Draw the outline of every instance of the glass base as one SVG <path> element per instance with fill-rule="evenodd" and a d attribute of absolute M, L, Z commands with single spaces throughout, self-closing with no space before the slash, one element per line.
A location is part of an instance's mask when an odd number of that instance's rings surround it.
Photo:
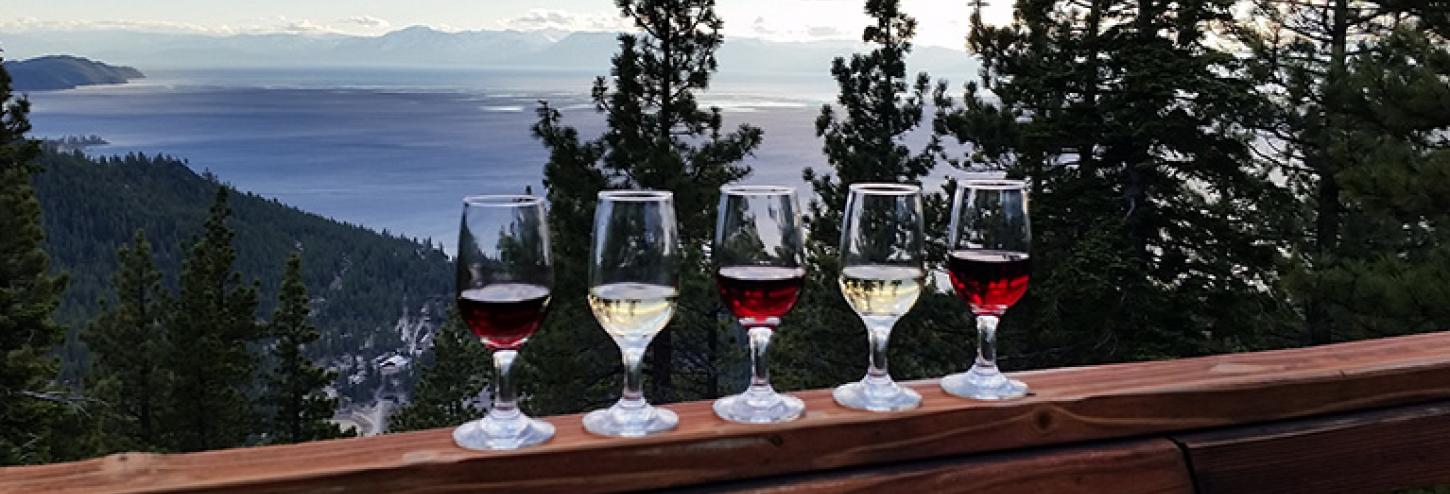
<path fill-rule="evenodd" d="M 799 399 L 792 396 L 777 393 L 770 387 L 753 388 L 743 393 L 718 399 L 713 404 L 714 412 L 722 419 L 733 422 L 749 424 L 766 424 L 792 421 L 802 417 L 804 410 L 804 403 Z"/>
<path fill-rule="evenodd" d="M 879 412 L 887 412 L 907 410 L 919 407 L 921 402 L 921 396 L 912 389 L 901 386 L 888 378 L 874 380 L 868 377 L 860 381 L 839 386 L 833 390 L 833 397 L 838 404 L 847 408 Z"/>
<path fill-rule="evenodd" d="M 1027 395 L 1029 391 L 1028 386 L 1022 382 L 1008 378 L 995 368 L 988 370 L 983 370 L 976 365 L 966 372 L 949 375 L 941 379 L 940 384 L 945 392 L 959 397 L 982 400 L 1002 400 L 1019 398 Z"/>
<path fill-rule="evenodd" d="M 584 428 L 591 433 L 604 436 L 631 437 L 640 437 L 673 429 L 678 425 L 679 419 L 676 413 L 667 409 L 654 407 L 645 402 L 642 406 L 630 406 L 620 402 L 608 408 L 591 411 L 582 420 Z"/>
<path fill-rule="evenodd" d="M 453 432 L 454 441 L 460 447 L 476 450 L 509 450 L 533 446 L 547 441 L 554 436 L 555 426 L 545 421 L 529 418 L 521 413 L 512 418 L 504 419 L 489 417 L 468 422 L 456 428 Z"/>

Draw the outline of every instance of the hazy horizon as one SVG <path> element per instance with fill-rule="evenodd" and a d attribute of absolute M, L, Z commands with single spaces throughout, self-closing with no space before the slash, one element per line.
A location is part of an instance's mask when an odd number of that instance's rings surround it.
<path fill-rule="evenodd" d="M 217 4 L 179 0 L 137 0 L 114 4 L 67 0 L 10 0 L 7 11 L 15 14 L 0 17 L 0 34 L 40 30 L 74 30 L 121 29 L 140 32 L 224 35 L 251 34 L 281 34 L 377 36 L 411 26 L 424 26 L 447 32 L 487 30 L 512 30 L 526 32 L 611 32 L 630 29 L 611 0 L 552 0 L 546 3 L 517 0 L 474 2 L 463 0 L 417 0 L 405 3 L 382 0 L 352 0 L 337 2 L 300 2 L 292 0 L 259 0 L 254 2 Z M 857 40 L 868 21 L 858 0 L 733 0 L 716 4 L 725 25 L 724 34 L 730 38 L 748 38 L 777 41 Z M 970 13 L 967 2 L 942 2 L 938 0 L 905 0 L 903 9 L 918 19 L 917 44 L 962 50 Z M 1000 2 L 985 9 L 987 22 L 1000 23 L 1010 19 L 1010 2 Z"/>

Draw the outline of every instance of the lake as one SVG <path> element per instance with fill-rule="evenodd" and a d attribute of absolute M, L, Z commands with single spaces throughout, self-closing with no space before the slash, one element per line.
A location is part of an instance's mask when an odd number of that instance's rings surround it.
<path fill-rule="evenodd" d="M 541 195 L 545 149 L 529 134 L 539 100 L 547 100 L 587 137 L 599 135 L 602 121 L 587 97 L 593 74 L 558 71 L 380 69 L 258 70 L 223 69 L 156 72 L 136 83 L 30 94 L 35 138 L 96 134 L 112 144 L 88 149 L 92 154 L 163 153 L 186 159 L 196 171 L 210 171 L 236 187 L 339 220 L 419 238 L 432 238 L 452 250 L 463 195 L 521 192 L 528 186 Z M 808 192 L 800 178 L 803 167 L 825 168 L 820 141 L 813 132 L 820 105 L 834 98 L 834 84 L 824 72 L 818 77 L 720 79 L 701 101 L 722 107 L 728 128 L 747 122 L 765 129 L 765 144 L 745 163 L 755 171 L 744 183 L 778 183 L 802 186 L 803 202 Z"/>

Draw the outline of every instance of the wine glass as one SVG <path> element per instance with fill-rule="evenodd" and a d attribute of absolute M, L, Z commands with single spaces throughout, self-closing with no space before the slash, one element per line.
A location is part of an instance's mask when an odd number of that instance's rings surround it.
<path fill-rule="evenodd" d="M 912 409 L 920 405 L 920 394 L 893 381 L 887 369 L 887 346 L 894 324 L 913 307 L 919 297 L 925 276 L 922 263 L 923 235 L 923 208 L 919 186 L 905 184 L 859 183 L 850 186 L 841 233 L 840 246 L 841 271 L 839 281 L 841 293 L 851 307 L 861 318 L 867 329 L 870 349 L 868 370 L 863 380 L 838 386 L 833 392 L 834 400 L 844 407 L 882 412 Z"/>
<path fill-rule="evenodd" d="M 966 182 L 955 192 L 949 239 L 950 254 L 947 263 L 951 281 L 956 294 L 975 313 L 978 329 L 978 355 L 974 364 L 967 372 L 950 375 L 940 381 L 945 392 L 962 397 L 987 400 L 1009 399 L 1025 396 L 1029 389 L 1024 383 L 1007 378 L 996 366 L 996 332 L 1000 316 L 1021 298 L 1027 289 L 1030 271 L 1029 251 L 1031 238 L 1025 183 L 1013 180 L 975 180 Z"/>
<path fill-rule="evenodd" d="M 745 392 L 715 400 L 713 407 L 718 416 L 729 421 L 760 424 L 790 421 L 799 418 L 804 410 L 804 403 L 797 398 L 777 393 L 770 384 L 766 355 L 773 332 L 783 315 L 795 304 L 804 281 L 803 235 L 794 188 L 779 186 L 723 186 L 720 200 L 712 253 L 717 266 L 717 285 L 722 299 L 748 333 L 752 367 L 751 383 Z"/>
<path fill-rule="evenodd" d="M 673 429 L 678 423 L 678 416 L 670 410 L 651 406 L 643 397 L 641 364 L 645 350 L 651 341 L 669 322 L 675 311 L 681 255 L 672 192 L 644 191 L 607 191 L 599 193 L 593 229 L 589 274 L 589 304 L 596 319 L 618 345 L 624 362 L 625 374 L 621 398 L 611 407 L 590 412 L 582 419 L 585 429 L 598 435 L 636 437 Z"/>
<path fill-rule="evenodd" d="M 496 371 L 495 388 L 491 407 L 483 419 L 466 422 L 453 431 L 454 440 L 461 447 L 480 450 L 503 450 L 531 446 L 547 441 L 554 435 L 554 425 L 524 415 L 518 407 L 511 371 L 520 349 L 544 320 L 550 302 L 553 273 L 544 201 L 539 197 L 524 195 L 492 195 L 465 197 L 457 260 L 457 302 L 461 317 L 491 352 Z"/>

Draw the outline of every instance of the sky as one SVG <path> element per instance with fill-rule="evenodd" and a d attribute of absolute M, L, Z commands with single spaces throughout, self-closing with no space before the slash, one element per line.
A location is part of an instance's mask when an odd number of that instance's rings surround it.
<path fill-rule="evenodd" d="M 612 0 L 195 0 L 0 0 L 0 30 L 120 28 L 154 31 L 176 31 L 221 34 L 288 32 L 295 33 L 376 35 L 414 25 L 424 25 L 445 31 L 514 29 L 518 30 L 611 31 L 624 27 Z M 857 39 L 867 19 L 862 12 L 863 0 L 717 0 L 717 11 L 726 22 L 725 35 L 791 41 L 826 39 Z M 962 49 L 970 9 L 966 0 L 903 0 L 905 10 L 918 19 L 918 44 Z M 986 13 L 987 21 L 1001 23 L 1010 17 L 1010 0 L 998 0 Z"/>

